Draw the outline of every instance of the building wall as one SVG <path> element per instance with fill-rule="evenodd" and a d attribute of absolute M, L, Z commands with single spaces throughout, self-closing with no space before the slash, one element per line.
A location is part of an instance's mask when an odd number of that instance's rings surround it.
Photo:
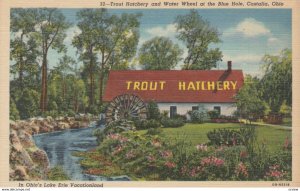
<path fill-rule="evenodd" d="M 192 107 L 201 105 L 208 110 L 213 110 L 215 106 L 220 106 L 221 108 L 221 115 L 233 115 L 234 111 L 236 111 L 237 107 L 236 109 L 235 103 L 158 103 L 158 108 L 159 106 L 160 111 L 164 111 L 164 110 L 169 112 L 169 116 L 170 114 L 170 106 L 176 106 L 177 108 L 177 114 L 185 115 L 188 111 L 192 110 Z"/>

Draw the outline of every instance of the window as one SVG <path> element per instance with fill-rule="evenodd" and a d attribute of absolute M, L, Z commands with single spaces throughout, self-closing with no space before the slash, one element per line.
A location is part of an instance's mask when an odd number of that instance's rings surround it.
<path fill-rule="evenodd" d="M 170 106 L 170 118 L 174 118 L 175 116 L 176 114 L 177 116 L 177 107 L 175 106 Z"/>
<path fill-rule="evenodd" d="M 221 107 L 219 106 L 214 106 L 214 110 L 218 111 L 219 116 L 221 113 Z"/>
<path fill-rule="evenodd" d="M 192 106 L 192 111 L 196 111 L 199 110 L 199 106 Z"/>

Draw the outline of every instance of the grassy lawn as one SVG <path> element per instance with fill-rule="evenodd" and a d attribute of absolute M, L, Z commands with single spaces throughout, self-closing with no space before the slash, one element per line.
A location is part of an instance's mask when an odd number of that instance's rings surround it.
<path fill-rule="evenodd" d="M 194 124 L 186 123 L 183 127 L 177 128 L 163 128 L 163 133 L 168 140 L 173 141 L 177 139 L 184 140 L 191 143 L 192 147 L 196 146 L 195 145 L 208 142 L 208 138 L 207 138 L 206 134 L 214 129 L 224 128 L 231 129 L 237 129 L 241 127 L 241 124 L 231 123 L 214 123 Z M 256 129 L 257 138 L 259 143 L 265 143 L 267 147 L 270 151 L 275 152 L 281 149 L 287 136 L 290 140 L 292 135 L 291 130 L 283 130 L 275 127 L 263 126 L 257 126 Z M 146 130 L 142 130 L 138 132 L 142 133 L 140 134 L 146 133 Z"/>
<path fill-rule="evenodd" d="M 281 125 L 290 126 L 291 128 L 292 124 L 292 118 L 283 118 L 283 124 Z"/>

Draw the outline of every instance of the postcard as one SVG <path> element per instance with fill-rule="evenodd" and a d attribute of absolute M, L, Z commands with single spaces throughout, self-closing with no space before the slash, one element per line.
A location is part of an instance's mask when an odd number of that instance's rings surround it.
<path fill-rule="evenodd" d="M 299 148 L 299 93 L 299 36 L 300 4 L 297 0 L 263 1 L 171 1 L 167 0 L 151 1 L 129 1 L 123 0 L 101 1 L 91 0 L 87 2 L 72 1 L 68 2 L 48 1 L 0 1 L 1 13 L 1 146 L 1 187 L 33 188 L 38 187 L 108 187 L 112 186 L 155 187 L 163 186 L 266 187 L 300 187 Z"/>

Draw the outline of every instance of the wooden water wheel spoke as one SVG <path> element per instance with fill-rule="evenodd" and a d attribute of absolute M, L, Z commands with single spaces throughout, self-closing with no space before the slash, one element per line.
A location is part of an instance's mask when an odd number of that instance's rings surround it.
<path fill-rule="evenodd" d="M 114 98 L 108 106 L 106 112 L 106 119 L 108 123 L 118 120 L 122 119 L 126 119 L 131 120 L 135 118 L 145 119 L 146 115 L 146 108 L 145 104 L 138 96 L 130 94 L 124 94 L 118 96 Z"/>

